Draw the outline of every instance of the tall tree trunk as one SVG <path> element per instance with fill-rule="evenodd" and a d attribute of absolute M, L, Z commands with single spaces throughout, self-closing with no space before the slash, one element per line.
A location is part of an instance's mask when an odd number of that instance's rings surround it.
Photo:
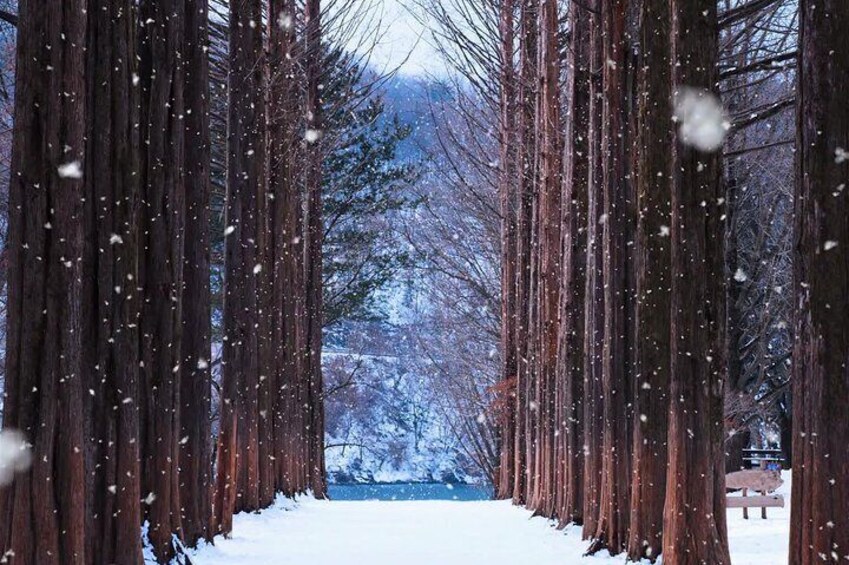
<path fill-rule="evenodd" d="M 32 468 L 17 477 L 12 486 L 0 491 L 0 551 L 14 551 L 16 564 L 86 563 L 95 561 L 86 555 L 85 445 L 81 340 L 83 323 L 80 306 L 82 294 L 83 210 L 84 182 L 76 173 L 84 161 L 86 112 L 85 57 L 88 3 L 83 0 L 44 0 L 20 2 L 14 127 L 9 195 L 8 290 L 5 427 L 20 430 L 32 446 Z"/>
<path fill-rule="evenodd" d="M 521 145 L 517 155 L 517 172 L 519 176 L 519 207 L 517 223 L 517 264 L 521 266 L 517 271 L 517 327 L 516 332 L 517 354 L 517 413 L 515 482 L 513 496 L 515 504 L 527 504 L 530 500 L 530 490 L 533 484 L 533 453 L 535 422 L 532 373 L 534 349 L 532 345 L 533 274 L 532 269 L 534 250 L 533 226 L 535 179 L 536 139 L 534 134 L 535 114 L 535 91 L 538 35 L 537 14 L 537 0 L 523 0 L 521 7 L 521 56 L 518 99 L 519 103 L 517 135 Z"/>
<path fill-rule="evenodd" d="M 525 504 L 533 507 L 537 479 L 536 448 L 538 444 L 539 416 L 537 345 L 538 327 L 538 286 L 539 246 L 538 219 L 539 215 L 538 150 L 539 140 L 536 135 L 538 86 L 539 76 L 537 70 L 539 47 L 539 0 L 525 0 L 522 10 L 522 65 L 520 79 L 521 83 L 519 97 L 524 107 L 521 117 L 520 134 L 523 138 L 523 152 L 521 170 L 523 177 L 522 195 L 524 199 L 520 229 L 524 229 L 527 274 L 526 293 L 527 310 L 525 321 L 526 339 L 521 359 L 524 370 L 523 399 L 525 406 L 525 437 L 524 454 L 525 472 L 523 497 Z"/>
<path fill-rule="evenodd" d="M 633 465 L 628 557 L 635 562 L 645 558 L 655 562 L 662 549 L 663 510 L 666 491 L 668 411 L 669 407 L 670 323 L 671 247 L 670 234 L 671 212 L 669 199 L 672 170 L 669 156 L 672 150 L 672 126 L 669 9 L 668 0 L 643 0 L 641 19 L 641 60 L 639 66 L 638 134 L 636 183 L 638 212 L 636 250 L 636 354 L 634 404 Z"/>
<path fill-rule="evenodd" d="M 141 514 L 140 456 L 139 329 L 140 300 L 136 289 L 139 273 L 140 165 L 139 112 L 139 92 L 133 81 L 138 72 L 136 52 L 136 13 L 131 0 L 93 0 L 88 9 L 88 120 L 85 186 L 85 228 L 83 263 L 83 339 L 86 344 L 83 361 L 86 389 L 94 392 L 87 397 L 86 464 L 88 508 L 87 556 L 90 563 L 140 563 L 142 558 L 139 525 Z"/>
<path fill-rule="evenodd" d="M 181 374 L 180 488 L 182 501 L 182 523 L 185 543 L 194 546 L 199 539 L 211 540 L 213 533 L 210 522 L 212 517 L 211 500 L 212 447 L 211 442 L 211 305 L 210 282 L 210 149 L 209 107 L 208 0 L 186 0 L 185 75 L 185 174 L 186 206 L 184 271 L 182 310 L 183 324 Z"/>
<path fill-rule="evenodd" d="M 270 4 L 270 42 L 269 55 L 271 94 L 269 112 L 269 138 L 270 146 L 269 193 L 274 197 L 272 205 L 272 240 L 274 259 L 273 303 L 274 315 L 274 340 L 277 345 L 276 358 L 276 396 L 274 410 L 274 433 L 277 488 L 289 496 L 293 495 L 300 490 L 295 469 L 299 464 L 296 447 L 300 428 L 300 409 L 297 403 L 297 391 L 298 381 L 296 300 L 302 290 L 296 285 L 296 271 L 300 269 L 299 246 L 298 242 L 302 235 L 300 214 L 301 197 L 295 175 L 295 161 L 298 155 L 295 138 L 295 125 L 299 103 L 294 49 L 296 45 L 295 23 L 296 7 L 293 0 L 272 0 Z"/>
<path fill-rule="evenodd" d="M 629 523 L 632 427 L 629 399 L 631 395 L 629 353 L 632 319 L 630 313 L 633 303 L 628 280 L 628 243 L 631 229 L 631 211 L 633 203 L 629 201 L 625 144 L 627 123 L 626 114 L 626 74 L 628 65 L 625 28 L 627 8 L 627 0 L 615 0 L 602 4 L 602 14 L 605 63 L 603 67 L 604 89 L 601 157 L 603 161 L 604 218 L 602 229 L 604 296 L 604 339 L 601 388 L 603 407 L 601 495 L 599 522 L 590 553 L 606 548 L 615 555 L 626 549 Z"/>
<path fill-rule="evenodd" d="M 583 406 L 584 444 L 584 522 L 583 535 L 585 539 L 595 537 L 600 514 L 601 459 L 602 453 L 601 430 L 603 426 L 601 395 L 604 325 L 604 300 L 602 224 L 605 202 L 603 187 L 601 131 L 602 127 L 602 71 L 604 58 L 601 17 L 597 9 L 602 3 L 598 0 L 591 5 L 594 9 L 591 19 L 590 42 L 590 92 L 588 149 L 589 153 L 589 185 L 587 231 L 587 272 L 585 297 L 584 374 L 584 401 Z"/>
<path fill-rule="evenodd" d="M 515 465 L 516 385 L 517 359 L 516 327 L 517 315 L 516 309 L 517 235 L 517 185 L 519 177 L 515 167 L 518 139 L 516 135 L 516 80 L 514 64 L 514 17 L 516 0 L 501 0 L 499 28 L 501 45 L 500 108 L 500 164 L 499 191 L 501 222 L 501 338 L 502 366 L 501 370 L 503 402 L 500 425 L 500 460 L 496 495 L 497 499 L 511 499 L 513 494 Z"/>
<path fill-rule="evenodd" d="M 849 86 L 849 54 L 846 49 L 846 31 L 849 27 L 849 4 L 840 0 L 801 0 L 801 11 L 797 147 L 798 155 L 795 214 L 796 255 L 794 281 L 797 309 L 795 319 L 796 339 L 793 368 L 793 429 L 794 481 L 792 496 L 790 565 L 804 565 L 846 559 L 849 554 L 849 420 L 846 416 L 849 411 L 849 331 L 845 322 L 849 309 L 849 215 L 844 188 L 849 177 L 849 112 L 845 95 Z"/>
<path fill-rule="evenodd" d="M 172 535 L 181 529 L 181 506 L 179 481 L 181 314 L 185 203 L 184 168 L 184 61 L 177 55 L 182 52 L 185 38 L 185 4 L 183 0 L 144 1 L 140 4 L 140 21 L 144 22 L 140 38 L 141 133 L 144 143 L 142 166 L 141 259 L 139 285 L 142 289 L 141 330 L 141 369 L 144 397 L 142 408 L 142 443 L 143 475 L 142 494 L 147 503 L 148 535 L 155 554 L 163 562 L 174 556 Z"/>
<path fill-rule="evenodd" d="M 567 93 L 569 98 L 568 125 L 566 133 L 566 174 L 563 188 L 564 222 L 565 228 L 563 232 L 564 272 L 561 294 L 561 323 L 558 357 L 558 378 L 562 378 L 562 394 L 557 400 L 558 406 L 563 406 L 563 461 L 562 502 L 557 512 L 561 523 L 583 523 L 583 441 L 584 354 L 585 312 L 589 177 L 589 157 L 591 14 L 576 3 L 570 5 L 571 33 Z"/>
<path fill-rule="evenodd" d="M 305 255 L 306 320 L 307 348 L 305 352 L 307 369 L 305 375 L 308 380 L 308 402 L 309 410 L 307 422 L 308 466 L 309 487 L 317 498 L 324 498 L 326 494 L 326 484 L 324 458 L 324 428 L 322 358 L 323 309 L 322 252 L 324 229 L 322 214 L 322 102 L 320 98 L 322 36 L 320 0 L 307 0 L 305 6 L 305 66 L 307 77 L 306 106 L 307 123 L 306 140 L 306 174 L 305 179 L 307 198 L 304 251 Z"/>
<path fill-rule="evenodd" d="M 220 532 L 227 534 L 232 530 L 233 511 L 259 509 L 258 422 L 259 357 L 256 330 L 258 319 L 257 278 L 261 255 L 258 248 L 259 228 L 259 197 L 265 193 L 265 125 L 262 23 L 262 0 L 230 4 L 230 97 L 228 123 L 228 181 L 226 201 L 224 319 L 224 341 L 222 367 L 221 431 L 219 437 L 215 503 L 215 522 Z"/>
<path fill-rule="evenodd" d="M 670 373 L 669 451 L 668 486 L 664 515 L 663 560 L 668 565 L 711 563 L 719 565 L 729 563 L 725 502 L 723 391 L 726 374 L 724 243 L 725 234 L 720 152 L 706 153 L 686 144 L 678 134 L 673 150 L 672 217 L 672 349 Z M 717 6 L 714 0 L 672 0 L 670 6 L 673 25 L 672 61 L 674 86 L 677 92 L 686 87 L 713 90 L 717 82 Z"/>
<path fill-rule="evenodd" d="M 556 0 L 540 0 L 540 48 L 538 70 L 540 78 L 539 111 L 537 123 L 537 134 L 539 141 L 539 307 L 538 379 L 540 394 L 538 401 L 539 439 L 536 450 L 539 479 L 535 507 L 543 516 L 553 517 L 555 507 L 555 430 L 559 427 L 555 418 L 555 388 L 559 319 L 560 281 L 562 270 L 561 224 L 563 220 L 561 207 L 562 185 L 563 138 L 561 131 L 560 55 L 558 7 Z"/>

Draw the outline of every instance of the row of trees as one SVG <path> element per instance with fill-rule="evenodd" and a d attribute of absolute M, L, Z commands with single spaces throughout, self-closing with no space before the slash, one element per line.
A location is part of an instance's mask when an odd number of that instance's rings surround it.
<path fill-rule="evenodd" d="M 498 64 L 488 71 L 498 78 L 502 276 L 502 384 L 496 389 L 513 409 L 503 415 L 497 494 L 561 522 L 581 524 L 592 551 L 626 552 L 631 560 L 664 558 L 665 563 L 729 563 L 725 515 L 726 384 L 732 365 L 739 365 L 740 341 L 727 281 L 745 282 L 747 273 L 727 270 L 729 191 L 721 146 L 726 130 L 738 132 L 790 108 L 786 100 L 769 101 L 745 116 L 723 116 L 714 94 L 722 83 L 724 93 L 771 81 L 776 65 L 799 56 L 797 170 L 795 223 L 795 347 L 793 371 L 794 488 L 791 563 L 843 558 L 849 533 L 839 527 L 848 487 L 846 340 L 839 319 L 847 301 L 845 212 L 841 195 L 846 179 L 846 107 L 838 108 L 834 94 L 845 88 L 849 63 L 840 49 L 837 29 L 846 29 L 849 8 L 836 2 L 801 2 L 800 49 L 732 65 L 722 53 L 736 50 L 727 44 L 754 37 L 733 27 L 767 10 L 774 15 L 783 2 L 754 0 L 718 8 L 716 0 L 570 1 L 565 19 L 556 0 L 500 0 L 481 12 L 497 23 Z M 772 368 L 748 380 L 737 366 L 730 391 L 753 398 L 743 419 L 786 396 L 786 389 L 772 381 Z M 784 332 L 764 330 L 778 344 Z M 767 47 L 750 45 L 747 55 Z M 762 149 L 745 147 L 734 155 Z"/>
<path fill-rule="evenodd" d="M 0 549 L 17 562 L 141 563 L 141 524 L 156 558 L 167 562 L 184 546 L 231 530 L 233 512 L 269 506 L 277 492 L 325 494 L 321 363 L 322 297 L 322 14 L 320 0 L 231 2 L 225 26 L 209 14 L 208 0 L 41 0 L 19 2 L 15 105 L 8 234 L 8 320 L 4 427 L 23 431 L 33 453 L 33 467 L 0 493 Z M 227 66 L 226 195 L 224 199 L 224 268 L 218 445 L 212 444 L 212 307 L 210 210 L 215 159 L 211 129 L 216 68 L 210 68 L 210 44 L 226 51 L 214 64 Z"/>

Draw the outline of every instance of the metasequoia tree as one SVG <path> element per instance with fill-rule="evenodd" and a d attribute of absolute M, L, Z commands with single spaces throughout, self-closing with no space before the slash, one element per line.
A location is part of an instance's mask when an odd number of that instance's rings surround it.
<path fill-rule="evenodd" d="M 677 565 L 703 563 L 726 564 L 730 562 L 726 529 L 723 444 L 723 393 L 726 365 L 724 329 L 725 312 L 724 255 L 724 201 L 721 184 L 720 153 L 700 150 L 679 132 L 673 147 L 671 254 L 672 289 L 671 300 L 671 346 L 667 492 L 664 513 L 663 549 L 664 563 Z M 673 0 L 670 4 L 672 23 L 672 76 L 676 94 L 706 98 L 717 83 L 717 7 L 713 0 Z"/>
<path fill-rule="evenodd" d="M 88 2 L 81 0 L 51 0 L 20 3 L 14 130 L 9 194 L 8 297 L 8 320 L 4 427 L 20 429 L 32 447 L 32 468 L 0 492 L 0 550 L 5 556 L 10 550 L 18 563 L 91 563 L 86 553 L 86 508 L 84 447 L 84 383 L 82 360 L 82 267 L 85 188 L 81 169 L 86 150 L 86 107 L 85 60 Z"/>
<path fill-rule="evenodd" d="M 496 495 L 500 499 L 512 498 L 515 468 L 514 464 L 516 404 L 515 393 L 517 365 L 516 348 L 516 272 L 518 266 L 516 260 L 516 221 L 518 173 L 515 169 L 516 159 L 516 77 L 514 60 L 515 52 L 515 22 L 516 0 L 501 0 L 499 8 L 499 37 L 501 44 L 500 104 L 499 147 L 500 163 L 499 194 L 501 225 L 501 341 L 502 383 L 498 393 L 502 395 L 500 402 L 500 461 Z"/>
<path fill-rule="evenodd" d="M 96 0 L 89 5 L 88 52 L 87 135 L 84 206 L 85 210 L 82 311 L 83 317 L 83 372 L 87 390 L 86 429 L 87 561 L 94 563 L 138 563 L 142 560 L 139 524 L 141 513 L 140 416 L 139 319 L 141 301 L 137 288 L 139 276 L 140 174 L 139 89 L 132 83 L 139 72 L 136 51 L 136 20 L 132 1 Z"/>
<path fill-rule="evenodd" d="M 299 480 L 302 463 L 297 446 L 297 439 L 303 426 L 303 413 L 298 400 L 299 380 L 299 360 L 296 353 L 297 341 L 296 303 L 301 302 L 298 271 L 301 267 L 301 248 L 302 200 L 295 163 L 299 149 L 295 126 L 300 100 L 297 84 L 300 76 L 296 56 L 296 8 L 294 0 L 272 0 L 270 4 L 270 20 L 275 24 L 269 27 L 269 79 L 271 94 L 269 100 L 269 193 L 273 198 L 269 212 L 271 219 L 271 242 L 274 279 L 272 300 L 274 316 L 273 339 L 277 345 L 274 370 L 276 374 L 276 397 L 273 409 L 275 471 L 277 488 L 290 495 L 307 488 L 305 482 Z"/>
<path fill-rule="evenodd" d="M 555 378 L 557 359 L 560 279 L 562 271 L 561 225 L 562 221 L 561 203 L 563 142 L 561 129 L 560 96 L 560 53 L 558 8 L 556 0 L 541 0 L 539 8 L 539 60 L 537 68 L 539 75 L 538 111 L 535 134 L 538 140 L 538 200 L 536 216 L 538 245 L 537 306 L 535 385 L 537 430 L 535 452 L 535 486 L 529 506 L 548 518 L 554 515 L 555 430 L 560 428 L 555 417 Z"/>
<path fill-rule="evenodd" d="M 323 436 L 324 432 L 323 409 L 323 383 L 321 361 L 323 317 L 322 276 L 322 245 L 324 234 L 324 225 L 322 217 L 321 171 L 322 147 L 322 106 L 320 96 L 321 67 L 321 0 L 307 0 L 304 9 L 305 28 L 304 51 L 304 64 L 307 83 L 305 100 L 306 130 L 304 135 L 306 168 L 304 178 L 306 196 L 303 255 L 305 300 L 304 305 L 304 361 L 302 376 L 305 380 L 307 390 L 304 446 L 307 454 L 305 462 L 309 487 L 317 498 L 324 498 L 326 494 Z"/>
<path fill-rule="evenodd" d="M 191 546 L 201 539 L 211 540 L 212 441 L 211 436 L 211 354 L 210 249 L 210 157 L 211 147 L 209 117 L 210 103 L 208 41 L 208 0 L 186 0 L 185 48 L 183 52 L 185 85 L 185 186 L 186 200 L 183 273 L 182 316 L 182 358 L 180 364 L 180 483 L 183 537 L 186 544 Z"/>
<path fill-rule="evenodd" d="M 604 302 L 602 227 L 605 197 L 601 161 L 602 148 L 601 140 L 603 96 L 601 75 L 604 58 L 601 17 L 598 7 L 602 4 L 598 1 L 593 4 L 593 14 L 590 18 L 590 51 L 589 55 L 590 77 L 589 131 L 588 140 L 589 168 L 588 179 L 587 256 L 585 298 L 585 323 L 583 357 L 584 361 L 583 444 L 584 452 L 583 535 L 586 540 L 595 536 L 600 515 L 601 451 L 600 431 L 602 427 L 602 412 L 601 394 L 604 324 L 605 315 Z"/>
<path fill-rule="evenodd" d="M 628 557 L 635 562 L 645 558 L 655 561 L 662 550 L 663 510 L 666 488 L 668 398 L 670 353 L 670 224 L 671 220 L 670 199 L 672 132 L 670 37 L 668 0 L 643 0 L 641 17 L 636 158 L 637 235 L 635 249 L 635 265 L 636 269 L 634 399 L 633 467 Z"/>
<path fill-rule="evenodd" d="M 849 302 L 849 274 L 846 269 L 849 252 L 849 220 L 845 191 L 849 170 L 849 110 L 844 95 L 849 85 L 849 55 L 845 48 L 845 34 L 849 26 L 849 3 L 833 0 L 801 0 L 801 13 L 797 121 L 797 172 L 795 202 L 795 237 L 796 245 L 794 283 L 796 301 L 793 376 L 793 450 L 794 454 L 790 557 L 790 565 L 804 565 L 829 561 L 837 562 L 849 558 L 849 418 L 849 375 L 846 364 L 849 353 L 849 335 L 845 320 Z"/>
<path fill-rule="evenodd" d="M 262 4 L 260 0 L 246 2 L 230 4 L 230 51 L 228 141 L 228 174 L 225 225 L 224 339 L 222 360 L 221 425 L 218 444 L 215 504 L 215 519 L 218 530 L 228 535 L 232 528 L 232 516 L 235 511 L 259 509 L 258 428 L 258 393 L 259 381 L 257 276 L 263 268 L 258 247 L 259 229 L 259 199 L 264 196 L 265 137 L 264 84 L 263 69 Z"/>
<path fill-rule="evenodd" d="M 185 3 L 181 0 L 155 1 L 145 0 L 138 6 L 141 25 L 139 49 L 139 86 L 141 93 L 141 134 L 144 147 L 141 162 L 141 209 L 139 246 L 141 255 L 138 286 L 141 290 L 140 340 L 142 457 L 142 494 L 147 503 L 148 535 L 157 557 L 165 561 L 174 555 L 172 533 L 180 530 L 181 508 L 179 481 L 180 382 L 182 317 L 181 308 L 185 204 L 184 171 L 184 63 L 178 55 L 183 49 L 185 33 Z"/>
<path fill-rule="evenodd" d="M 531 260 L 533 253 L 533 238 L 532 234 L 536 165 L 536 139 L 533 130 L 536 118 L 535 105 L 537 50 L 538 45 L 537 0 L 523 0 L 520 11 L 520 69 L 518 95 L 519 103 L 517 133 L 519 141 L 516 170 L 520 177 L 517 218 L 517 310 L 516 335 L 517 353 L 516 414 L 517 428 L 514 436 L 515 458 L 513 501 L 518 504 L 524 504 L 530 501 L 530 491 L 534 481 L 533 458 L 534 426 L 531 371 L 533 352 L 531 336 L 532 279 Z"/>
<path fill-rule="evenodd" d="M 601 387 L 602 414 L 600 507 L 598 523 L 590 553 L 605 548 L 615 555 L 626 548 L 630 513 L 630 453 L 632 445 L 630 410 L 630 400 L 632 395 L 630 353 L 633 296 L 629 278 L 628 242 L 632 236 L 633 200 L 630 195 L 631 184 L 627 177 L 626 135 L 627 121 L 626 83 L 628 68 L 626 33 L 627 0 L 602 3 L 601 10 L 603 47 L 604 51 L 602 129 L 601 134 L 602 188 L 604 195 L 601 242 L 603 258 L 604 306 L 604 332 Z"/>
<path fill-rule="evenodd" d="M 569 100 L 566 135 L 566 164 L 562 202 L 564 209 L 564 223 L 562 236 L 563 258 L 563 272 L 560 297 L 560 333 L 558 341 L 557 378 L 555 401 L 560 412 L 557 422 L 560 427 L 560 453 L 555 461 L 563 476 L 556 484 L 558 501 L 556 514 L 561 523 L 581 523 L 583 518 L 583 416 L 584 371 L 585 293 L 588 197 L 589 191 L 589 154 L 591 13 L 574 2 L 570 6 L 571 31 L 566 92 Z"/>

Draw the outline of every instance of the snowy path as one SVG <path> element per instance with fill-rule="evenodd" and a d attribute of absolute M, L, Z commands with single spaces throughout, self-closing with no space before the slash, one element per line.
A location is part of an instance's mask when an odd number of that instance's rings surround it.
<path fill-rule="evenodd" d="M 460 502 L 438 501 L 394 502 L 331 502 L 303 499 L 296 503 L 281 498 L 276 507 L 259 514 L 237 516 L 233 539 L 217 538 L 216 545 L 202 548 L 194 555 L 196 565 L 515 565 L 625 565 L 624 557 L 581 557 L 587 545 L 581 538 L 579 529 L 558 531 L 542 518 L 530 519 L 530 513 L 504 502 Z M 733 565 L 786 565 L 789 508 L 779 510 L 771 509 L 768 521 L 760 520 L 758 509 L 752 512 L 754 520 L 743 521 L 738 510 L 728 511 Z"/>

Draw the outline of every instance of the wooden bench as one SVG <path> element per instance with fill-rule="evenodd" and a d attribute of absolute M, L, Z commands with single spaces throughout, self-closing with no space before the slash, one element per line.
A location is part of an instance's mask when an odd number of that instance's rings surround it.
<path fill-rule="evenodd" d="M 726 474 L 726 488 L 732 490 L 742 490 L 742 497 L 727 496 L 727 508 L 743 508 L 743 518 L 748 520 L 748 507 L 760 507 L 762 511 L 762 518 L 767 519 L 767 507 L 784 507 L 784 497 L 779 494 L 772 494 L 784 483 L 779 471 L 757 470 L 743 470 Z M 759 496 L 747 496 L 750 490 L 759 493 Z"/>

